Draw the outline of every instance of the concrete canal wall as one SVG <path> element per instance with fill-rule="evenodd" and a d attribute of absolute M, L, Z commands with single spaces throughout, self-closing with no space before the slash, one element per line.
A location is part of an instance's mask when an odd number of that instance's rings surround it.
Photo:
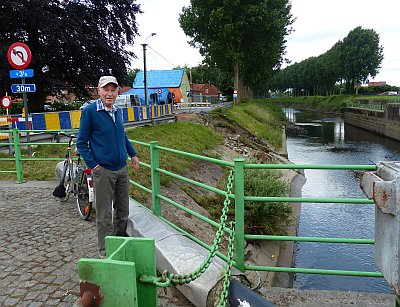
<path fill-rule="evenodd" d="M 347 108 L 344 114 L 344 119 L 345 123 L 354 126 L 388 137 L 398 140 L 400 140 L 400 103 L 389 103 L 384 110 L 372 110 L 370 109 L 353 107 Z"/>

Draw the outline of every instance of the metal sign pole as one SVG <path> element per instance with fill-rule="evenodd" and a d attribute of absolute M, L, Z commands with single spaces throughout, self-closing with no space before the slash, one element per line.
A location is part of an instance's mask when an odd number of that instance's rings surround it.
<path fill-rule="evenodd" d="M 29 117 L 27 100 L 27 96 L 25 90 L 23 93 L 23 101 L 25 113 L 25 124 L 26 130 L 30 130 Z M 29 131 L 27 131 L 27 135 L 26 137 L 27 143 L 30 143 L 30 135 Z M 32 146 L 28 145 L 28 153 L 30 157 L 31 155 L 31 147 Z M 25 79 L 25 78 L 22 78 L 22 86 L 24 89 Z"/>

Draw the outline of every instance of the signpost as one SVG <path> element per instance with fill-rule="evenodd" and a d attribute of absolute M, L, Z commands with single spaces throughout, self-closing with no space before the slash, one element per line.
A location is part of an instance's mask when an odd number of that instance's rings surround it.
<path fill-rule="evenodd" d="M 36 87 L 35 84 L 12 84 L 11 89 L 13 93 L 25 93 L 34 92 L 36 91 Z"/>
<path fill-rule="evenodd" d="M 33 69 L 27 69 L 23 70 L 10 70 L 10 78 L 25 78 L 32 77 L 34 76 L 34 72 Z"/>
<path fill-rule="evenodd" d="M 1 100 L 1 104 L 3 108 L 7 109 L 12 105 L 12 101 L 10 96 L 4 96 Z M 8 114 L 8 109 L 7 111 L 7 116 Z"/>
<path fill-rule="evenodd" d="M 31 62 L 32 56 L 31 52 L 29 48 L 26 44 L 20 42 L 16 42 L 10 46 L 7 53 L 7 57 L 10 64 L 13 68 L 18 69 L 23 69 L 29 66 L 30 62 Z"/>
<path fill-rule="evenodd" d="M 234 106 L 236 103 L 236 99 L 237 101 L 238 95 L 237 90 L 234 90 L 233 95 L 233 100 Z"/>
<path fill-rule="evenodd" d="M 11 70 L 10 73 L 10 78 L 21 78 L 21 84 L 13 84 L 11 88 L 13 93 L 22 93 L 25 113 L 25 126 L 27 130 L 30 130 L 29 117 L 26 92 L 35 92 L 36 90 L 35 84 L 25 84 L 25 77 L 33 77 L 33 70 L 31 69 L 23 70 L 28 67 L 32 59 L 32 55 L 29 47 L 25 44 L 21 42 L 16 42 L 11 45 L 8 50 L 7 54 L 8 62 L 17 71 Z M 27 133 L 27 142 L 30 143 L 30 135 L 29 131 Z M 28 152 L 31 156 L 31 147 L 32 146 L 28 145 Z"/>

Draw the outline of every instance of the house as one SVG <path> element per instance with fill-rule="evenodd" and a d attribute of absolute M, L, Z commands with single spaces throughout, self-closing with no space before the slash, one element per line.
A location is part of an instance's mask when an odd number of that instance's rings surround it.
<path fill-rule="evenodd" d="M 377 86 L 384 86 L 386 85 L 386 81 L 377 81 L 375 82 L 368 82 L 368 87 Z"/>
<path fill-rule="evenodd" d="M 186 70 L 151 70 L 147 72 L 147 77 L 148 101 L 151 105 L 152 103 L 165 104 L 171 102 L 175 103 L 188 102 L 188 94 L 190 91 L 190 87 L 189 80 L 185 71 Z M 136 76 L 131 90 L 124 93 L 125 94 L 134 94 L 138 95 L 142 104 L 144 104 L 144 71 L 139 71 Z"/>
<path fill-rule="evenodd" d="M 203 102 L 203 101 L 216 103 L 219 100 L 221 95 L 222 95 L 222 91 L 218 89 L 218 87 L 213 84 L 207 83 L 205 84 L 191 84 L 191 93 L 192 101 L 195 102 Z"/>

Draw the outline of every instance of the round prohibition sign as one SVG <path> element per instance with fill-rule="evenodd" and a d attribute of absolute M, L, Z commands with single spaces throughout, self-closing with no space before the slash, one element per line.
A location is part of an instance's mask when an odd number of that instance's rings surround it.
<path fill-rule="evenodd" d="M 5 96 L 1 99 L 1 103 L 2 107 L 7 109 L 8 108 L 12 105 L 12 101 L 10 96 Z"/>
<path fill-rule="evenodd" d="M 16 69 L 23 69 L 29 66 L 30 62 L 31 62 L 32 56 L 31 52 L 28 46 L 25 44 L 21 42 L 16 42 L 11 45 L 8 50 L 7 55 L 8 60 L 11 66 Z"/>

